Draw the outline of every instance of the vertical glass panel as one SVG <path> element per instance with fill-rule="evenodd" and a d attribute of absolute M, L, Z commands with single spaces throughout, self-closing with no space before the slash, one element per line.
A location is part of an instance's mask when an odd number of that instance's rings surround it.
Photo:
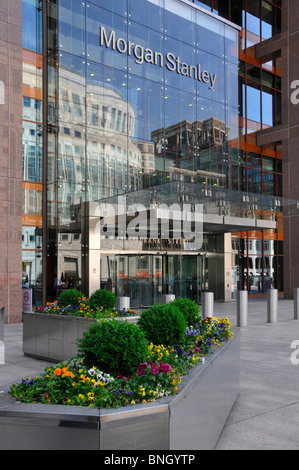
<path fill-rule="evenodd" d="M 35 51 L 35 52 L 42 53 L 42 0 L 22 0 L 22 26 L 23 48 Z"/>
<path fill-rule="evenodd" d="M 267 172 L 263 172 L 263 193 L 266 194 L 271 195 L 275 195 L 275 190 L 274 192 L 275 184 L 274 186 L 275 174 L 273 173 Z"/>
<path fill-rule="evenodd" d="M 259 169 L 248 168 L 248 192 L 258 193 L 261 194 L 262 192 L 262 177 L 261 170 Z"/>
<path fill-rule="evenodd" d="M 247 119 L 258 122 L 260 122 L 261 118 L 260 94 L 260 91 L 259 86 L 250 86 L 248 85 L 246 90 L 247 94 Z"/>
<path fill-rule="evenodd" d="M 203 13 L 198 11 L 197 13 L 196 20 L 198 26 L 197 29 L 197 41 L 196 46 L 200 49 L 220 57 L 224 57 L 224 23 Z"/>
<path fill-rule="evenodd" d="M 22 255 L 22 283 L 32 289 L 32 296 L 33 294 L 32 303 L 35 306 L 42 306 L 42 251 L 23 250 Z"/>
<path fill-rule="evenodd" d="M 280 34 L 281 32 L 281 18 L 282 12 L 281 14 L 281 9 L 276 7 L 276 17 L 275 30 L 275 34 Z"/>
<path fill-rule="evenodd" d="M 128 32 L 129 42 L 127 47 L 128 63 L 128 69 L 130 73 L 160 82 L 160 84 L 163 80 L 164 72 L 164 51 L 163 53 L 164 45 L 163 36 L 159 33 L 135 22 L 129 22 Z"/>
<path fill-rule="evenodd" d="M 99 7 L 109 10 L 111 16 L 111 13 L 124 16 L 127 17 L 128 15 L 128 0 L 92 0 L 92 3 Z M 91 3 L 88 3 L 89 7 L 91 7 Z"/>
<path fill-rule="evenodd" d="M 198 95 L 214 101 L 220 102 L 224 104 L 226 99 L 225 94 L 225 87 L 227 84 L 229 70 L 225 66 L 223 59 L 220 58 L 201 50 L 197 50 L 197 57 L 198 71 L 196 85 Z M 233 73 L 233 67 L 231 67 L 229 72 Z M 232 77 L 233 81 L 234 77 Z"/>
<path fill-rule="evenodd" d="M 224 70 L 225 76 L 224 86 L 225 88 L 225 103 L 234 108 L 238 110 L 239 98 L 238 90 L 239 88 L 239 81 L 238 70 L 234 63 L 226 62 Z M 221 101 L 221 95 L 218 90 L 218 94 L 213 92 L 213 99 L 218 99 L 216 100 Z M 218 72 L 217 80 L 221 81 L 222 77 L 222 74 Z M 220 87 L 219 82 L 217 84 L 217 88 Z"/>
<path fill-rule="evenodd" d="M 165 0 L 164 23 L 164 32 L 169 36 L 183 42 L 193 46 L 197 45 L 196 44 L 196 27 L 195 20 L 197 12 L 192 8 L 188 6 L 174 0 Z"/>
<path fill-rule="evenodd" d="M 122 70 L 126 70 L 127 64 L 128 41 L 127 34 L 127 20 L 124 18 L 115 14 L 111 15 L 111 12 L 101 9 L 90 3 L 87 12 L 87 55 L 88 59 L 100 63 Z"/>
<path fill-rule="evenodd" d="M 23 149 L 23 180 L 27 181 L 38 182 L 42 182 L 43 147 L 42 126 L 31 122 L 23 121 L 23 137 L 22 141 Z"/>
<path fill-rule="evenodd" d="M 270 88 L 263 87 L 262 92 L 262 123 L 267 125 L 268 126 L 273 126 L 274 106 L 274 91 L 269 89 Z"/>
<path fill-rule="evenodd" d="M 38 249 L 42 249 L 42 227 L 23 226 L 22 229 L 22 249 L 29 249 L 33 250 Z"/>
<path fill-rule="evenodd" d="M 42 122 L 42 116 L 43 102 L 40 100 L 23 96 L 23 119 L 31 121 Z"/>
<path fill-rule="evenodd" d="M 229 2 L 224 2 L 221 0 L 213 0 L 213 13 L 219 14 L 222 17 L 229 19 Z"/>
<path fill-rule="evenodd" d="M 260 36 L 260 1 L 262 0 L 247 0 L 246 24 L 246 29 L 251 32 L 255 34 L 256 36 Z"/>
<path fill-rule="evenodd" d="M 261 24 L 262 28 L 261 35 L 263 39 L 268 39 L 272 37 L 275 33 L 275 7 L 269 3 L 265 0 L 262 0 L 262 22 Z"/>
<path fill-rule="evenodd" d="M 23 196 L 22 201 L 22 214 L 25 215 L 41 216 L 42 214 L 42 192 L 41 190 L 31 189 L 29 187 L 25 187 L 22 191 Z"/>
<path fill-rule="evenodd" d="M 176 125 L 183 121 L 195 122 L 196 113 L 196 103 L 195 99 L 193 95 L 177 89 L 166 86 L 165 89 L 165 126 L 166 128 L 172 125 Z"/>
<path fill-rule="evenodd" d="M 243 18 L 245 17 L 245 11 L 244 13 L 245 7 L 245 0 L 230 0 L 231 4 L 231 21 L 234 23 L 244 27 L 244 22 Z M 219 0 L 222 5 L 223 2 Z"/>
<path fill-rule="evenodd" d="M 171 38 L 165 37 L 165 49 L 167 52 L 164 71 L 165 71 L 165 84 L 174 87 L 182 89 L 191 93 L 194 93 L 196 89 L 196 82 L 198 74 L 197 57 L 195 48 Z M 206 80 L 209 81 L 209 76 Z"/>
<path fill-rule="evenodd" d="M 235 63 L 238 63 L 239 59 L 238 41 L 239 35 L 239 31 L 230 27 L 226 25 L 225 26 L 225 57 L 226 59 Z"/>
<path fill-rule="evenodd" d="M 43 87 L 43 69 L 40 67 L 30 64 L 23 62 L 23 76 L 22 74 L 23 81 L 23 85 L 25 85 L 29 87 L 35 91 L 36 95 L 37 96 L 42 97 L 42 95 L 41 91 Z"/>
<path fill-rule="evenodd" d="M 163 11 L 164 4 L 164 0 L 153 0 L 149 1 L 145 0 L 128 0 L 128 5 L 129 19 L 133 21 L 160 32 L 162 32 L 163 28 L 164 16 L 164 9 Z"/>
<path fill-rule="evenodd" d="M 59 17 L 59 49 L 67 52 L 81 56 L 84 55 L 85 49 L 85 4 L 80 0 L 64 0 L 64 3 L 59 2 L 58 19 Z"/>
<path fill-rule="evenodd" d="M 128 84 L 129 87 L 128 92 L 128 101 L 135 111 L 136 118 L 148 121 L 153 123 L 153 129 L 161 127 L 164 122 L 163 111 L 164 113 L 164 89 L 163 85 L 151 81 L 131 75 Z"/>
<path fill-rule="evenodd" d="M 272 171 L 276 168 L 274 168 L 275 164 L 275 160 L 273 158 L 267 157 L 263 157 L 263 169 L 266 170 Z"/>
<path fill-rule="evenodd" d="M 71 136 L 74 136 L 76 131 L 81 132 L 81 139 L 83 136 L 84 129 L 77 129 L 77 127 L 81 128 L 86 122 L 86 116 L 85 103 L 86 105 L 85 94 L 86 90 L 85 83 L 85 60 L 80 58 L 63 52 L 64 53 L 60 53 L 59 62 L 59 119 L 70 126 L 63 126 L 66 127 L 70 127 Z M 78 137 L 79 133 L 75 136 Z"/>
<path fill-rule="evenodd" d="M 256 168 L 261 168 L 261 155 L 250 152 L 248 152 L 247 161 L 248 166 L 250 166 Z"/>

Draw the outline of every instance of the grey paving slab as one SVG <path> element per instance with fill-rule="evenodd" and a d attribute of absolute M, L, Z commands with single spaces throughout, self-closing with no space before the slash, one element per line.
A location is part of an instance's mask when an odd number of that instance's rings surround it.
<path fill-rule="evenodd" d="M 294 320 L 293 311 L 293 301 L 280 299 L 278 303 L 278 318 L 276 323 L 267 323 L 267 304 L 265 300 L 249 300 L 248 326 L 241 329 L 241 387 L 240 394 L 233 408 L 217 444 L 216 450 L 299 450 L 299 437 L 298 433 L 299 417 L 299 365 L 292 364 L 291 355 L 295 350 L 291 348 L 292 341 L 299 340 L 299 320 Z M 234 327 L 236 324 L 236 306 L 215 304 L 215 316 L 224 311 Z"/>

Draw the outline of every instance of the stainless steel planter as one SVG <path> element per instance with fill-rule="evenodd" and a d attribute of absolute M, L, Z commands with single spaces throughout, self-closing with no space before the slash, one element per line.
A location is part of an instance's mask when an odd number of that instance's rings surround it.
<path fill-rule="evenodd" d="M 23 313 L 23 349 L 24 355 L 36 358 L 56 362 L 66 360 L 79 354 L 76 342 L 78 338 L 82 338 L 83 333 L 90 325 L 94 321 L 80 317 L 63 316 L 61 315 L 36 313 Z M 138 317 L 125 317 L 124 320 L 132 322 L 136 322 Z"/>
<path fill-rule="evenodd" d="M 0 450 L 57 450 L 61 449 L 68 450 L 90 449 L 101 450 L 209 450 L 214 448 L 233 405 L 239 393 L 240 381 L 240 331 L 236 330 L 233 338 L 206 357 L 205 363 L 199 365 L 183 378 L 176 396 L 165 397 L 153 403 L 139 404 L 111 410 L 61 406 L 16 403 L 7 392 L 7 386 L 4 394 L 0 394 Z"/>

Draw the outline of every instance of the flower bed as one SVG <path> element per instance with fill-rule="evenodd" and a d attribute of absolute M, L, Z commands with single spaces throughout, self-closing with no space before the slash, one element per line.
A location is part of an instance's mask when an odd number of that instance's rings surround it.
<path fill-rule="evenodd" d="M 221 342 L 221 346 L 214 346 L 198 365 L 189 369 L 189 373 L 182 376 L 175 395 L 170 394 L 152 402 L 129 404 L 123 407 L 113 408 L 96 408 L 92 399 L 93 406 L 51 405 L 45 396 L 45 403 L 22 403 L 9 394 L 9 386 L 3 387 L 0 396 L 0 450 L 93 450 L 120 451 L 143 450 L 155 451 L 164 450 L 210 450 L 215 448 L 224 425 L 240 390 L 240 330 L 237 329 L 228 341 Z M 63 370 L 63 364 L 59 368 L 55 367 L 52 372 L 55 379 L 74 381 L 75 377 L 68 375 L 71 369 Z M 115 385 L 108 376 L 96 377 L 97 371 L 88 375 L 88 369 L 85 376 L 105 383 L 105 387 L 110 387 Z M 149 352 L 160 355 L 161 351 L 154 350 Z M 34 376 L 30 381 L 35 384 Z"/>
<path fill-rule="evenodd" d="M 94 406 L 98 408 L 113 408 L 129 404 L 142 403 L 155 400 L 160 397 L 175 393 L 183 375 L 187 374 L 194 366 L 203 361 L 206 354 L 214 347 L 228 340 L 233 334 L 228 319 L 207 318 L 190 327 L 186 327 L 184 342 L 172 346 L 156 345 L 149 343 L 146 360 L 139 364 L 134 373 L 125 376 L 120 372 L 113 376 L 93 365 L 86 365 L 80 356 L 47 368 L 43 374 L 37 377 L 23 379 L 20 384 L 12 386 L 11 393 L 17 400 L 32 403 L 63 404 L 89 406 Z M 113 342 L 119 338 L 111 338 L 111 347 L 113 351 Z"/>
<path fill-rule="evenodd" d="M 34 313 L 23 313 L 23 349 L 24 355 L 50 361 L 61 361 L 77 355 L 77 341 L 89 327 L 92 322 L 102 321 L 104 319 L 112 319 L 116 318 L 123 319 L 130 322 L 137 322 L 137 317 L 133 309 L 119 309 L 115 307 L 116 299 L 114 294 L 100 289 L 96 291 L 88 298 L 75 289 L 70 289 L 63 292 L 58 299 L 52 302 L 48 302 L 44 307 L 37 308 Z"/>
<path fill-rule="evenodd" d="M 157 304 L 141 313 L 136 323 L 113 318 L 90 321 L 86 318 L 65 315 L 37 314 L 26 314 L 23 319 L 38 320 L 56 330 L 60 336 L 65 324 L 85 323 L 85 330 L 78 341 L 78 355 L 60 362 L 31 377 L 27 377 L 9 387 L 6 394 L 0 396 L 0 449 L 110 449 L 117 450 L 140 449 L 213 449 L 239 391 L 239 369 L 240 347 L 238 338 L 227 319 L 210 318 L 202 319 L 199 314 L 199 306 L 186 299 L 181 299 L 162 306 Z M 40 345 L 45 346 L 44 328 L 39 324 L 30 329 L 24 320 L 26 328 Z M 52 333 L 48 339 L 56 342 Z"/>
<path fill-rule="evenodd" d="M 50 302 L 47 303 L 46 306 L 37 308 L 36 311 L 38 313 L 43 313 L 47 314 L 69 316 L 86 318 L 100 320 L 100 319 L 121 317 L 122 318 L 136 316 L 136 313 L 131 308 L 125 309 L 120 309 L 115 307 L 111 308 L 106 308 L 102 306 L 99 306 L 92 308 L 89 303 L 89 300 L 85 298 L 78 298 L 78 304 L 74 305 L 60 306 L 58 301 Z"/>

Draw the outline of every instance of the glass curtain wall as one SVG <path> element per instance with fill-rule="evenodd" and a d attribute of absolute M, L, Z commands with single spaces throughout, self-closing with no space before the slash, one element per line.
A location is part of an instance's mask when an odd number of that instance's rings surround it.
<path fill-rule="evenodd" d="M 281 32 L 281 0 L 190 0 L 195 3 L 234 22 L 242 27 L 240 38 L 239 93 L 240 97 L 240 150 L 233 161 L 232 170 L 233 188 L 254 193 L 278 196 L 282 196 L 282 160 L 281 147 L 269 148 L 261 148 L 256 145 L 256 132 L 281 123 L 281 73 L 280 58 L 261 64 L 255 57 L 255 45 Z M 240 248 L 241 288 L 247 288 L 252 294 L 268 292 L 269 279 L 279 291 L 283 291 L 283 255 L 282 212 L 277 211 L 278 227 L 277 231 L 269 231 L 240 234 L 242 239 L 238 240 L 239 234 L 236 235 L 234 241 Z"/>
<path fill-rule="evenodd" d="M 23 184 L 22 195 L 23 199 L 22 210 L 23 217 L 22 226 L 22 284 L 32 288 L 33 298 L 32 296 L 33 305 L 42 305 L 43 299 L 43 210 L 43 92 L 43 59 L 42 52 L 43 48 L 42 33 L 42 0 L 22 0 L 23 28 L 23 131 L 22 140 L 23 162 Z"/>
<path fill-rule="evenodd" d="M 128 244 L 132 243 L 131 249 L 142 257 L 142 243 L 137 244 L 125 237 L 116 240 L 108 234 L 104 241 L 94 235 L 98 204 L 106 198 L 175 181 L 184 181 L 229 188 L 233 186 L 231 163 L 238 148 L 238 30 L 189 6 L 174 0 L 107 0 L 82 2 L 78 0 L 51 1 L 47 3 L 48 31 L 47 60 L 48 69 L 47 197 L 48 251 L 48 295 L 53 298 L 63 289 L 74 285 L 87 293 L 101 285 L 111 286 L 112 272 L 121 272 L 122 254 L 128 255 Z M 141 272 L 140 264 L 151 266 L 151 272 L 161 272 L 164 260 L 157 258 L 137 258 L 128 272 Z M 155 292 L 161 292 L 159 279 L 152 280 Z M 122 285 L 117 281 L 113 288 L 118 296 Z"/>

